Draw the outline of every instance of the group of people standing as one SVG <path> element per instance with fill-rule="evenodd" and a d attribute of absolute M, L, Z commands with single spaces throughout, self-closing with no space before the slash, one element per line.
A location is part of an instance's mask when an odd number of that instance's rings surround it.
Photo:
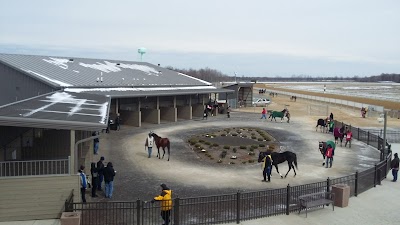
<path fill-rule="evenodd" d="M 334 136 L 335 140 L 335 142 L 331 141 L 327 141 L 326 143 L 325 150 L 323 153 L 324 159 L 325 157 L 325 162 L 322 164 L 327 168 L 331 168 L 333 163 L 333 159 L 335 152 L 336 144 L 338 144 L 338 140 L 340 139 L 340 143 L 342 147 L 342 143 L 344 137 L 345 139 L 345 147 L 346 147 L 348 143 L 350 149 L 351 147 L 351 143 L 353 134 L 352 133 L 351 129 L 348 127 L 343 126 L 340 128 L 335 126 L 333 113 L 331 112 L 329 116 L 329 121 L 328 126 L 329 132 L 332 132 Z"/>
<path fill-rule="evenodd" d="M 92 162 L 90 171 L 91 175 L 91 197 L 98 197 L 95 191 L 103 191 L 102 186 L 104 180 L 104 189 L 106 198 L 112 198 L 113 192 L 113 183 L 116 172 L 113 167 L 112 162 L 108 162 L 106 166 L 104 166 L 104 162 L 105 158 L 104 159 L 103 155 L 97 163 Z M 81 196 L 82 202 L 86 202 L 86 191 L 89 187 L 89 183 L 86 174 L 84 173 L 85 167 L 82 165 L 78 171 L 80 176 L 81 192 Z"/>

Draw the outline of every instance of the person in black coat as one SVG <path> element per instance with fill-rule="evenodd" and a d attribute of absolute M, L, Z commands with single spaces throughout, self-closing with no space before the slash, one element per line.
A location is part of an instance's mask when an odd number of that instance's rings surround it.
<path fill-rule="evenodd" d="M 396 182 L 397 180 L 399 168 L 399 158 L 397 153 L 394 154 L 394 158 L 391 162 L 391 166 L 393 178 L 393 180 L 391 181 Z"/>
<path fill-rule="evenodd" d="M 121 130 L 120 129 L 120 125 L 121 121 L 120 114 L 117 114 L 117 116 L 115 120 L 116 128 L 117 131 Z"/>
<path fill-rule="evenodd" d="M 92 184 L 92 192 L 91 196 L 94 197 L 99 197 L 96 194 L 96 190 L 98 187 L 98 172 L 96 167 L 96 163 L 92 162 L 91 164 L 91 168 Z"/>
<path fill-rule="evenodd" d="M 97 163 L 98 180 L 97 185 L 97 189 L 100 191 L 102 191 L 101 184 L 102 186 L 103 178 L 104 166 L 103 162 L 105 158 L 102 155 L 100 159 Z"/>
<path fill-rule="evenodd" d="M 104 172 L 105 190 L 105 197 L 108 198 L 112 198 L 113 190 L 113 182 L 115 174 L 115 169 L 114 171 L 113 164 L 110 162 L 108 162 L 107 167 L 104 168 Z"/>

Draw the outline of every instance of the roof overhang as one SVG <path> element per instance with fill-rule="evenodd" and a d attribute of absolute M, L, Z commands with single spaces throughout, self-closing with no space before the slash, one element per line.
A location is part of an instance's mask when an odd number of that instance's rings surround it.
<path fill-rule="evenodd" d="M 25 127 L 76 130 L 86 130 L 91 131 L 103 129 L 107 127 L 107 118 L 110 106 L 110 96 L 102 96 L 84 93 L 73 93 L 60 91 L 43 95 L 6 105 L 0 107 L 0 124 L 4 126 Z"/>
<path fill-rule="evenodd" d="M 218 93 L 233 93 L 233 90 L 226 89 L 216 88 L 212 86 L 204 86 L 206 87 L 198 86 L 193 87 L 175 87 L 153 88 L 89 88 L 85 89 L 79 88 L 69 88 L 65 89 L 66 91 L 80 93 L 88 93 L 100 95 L 108 95 L 113 98 L 120 98 L 141 97 L 164 96 L 189 95 L 203 94 Z"/>

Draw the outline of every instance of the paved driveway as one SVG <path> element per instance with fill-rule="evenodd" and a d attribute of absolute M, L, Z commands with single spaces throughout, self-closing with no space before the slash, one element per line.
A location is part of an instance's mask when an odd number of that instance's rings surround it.
<path fill-rule="evenodd" d="M 289 184 L 293 186 L 342 176 L 353 173 L 357 170 L 361 171 L 374 165 L 379 159 L 379 152 L 361 142 L 354 141 L 351 148 L 337 147 L 332 168 L 327 169 L 321 166 L 322 157 L 318 150 L 318 141 L 333 140 L 333 135 L 315 132 L 315 121 L 311 121 L 306 117 L 294 118 L 288 123 L 261 121 L 258 114 L 252 113 L 232 112 L 230 120 L 224 116 L 210 117 L 206 120 L 199 119 L 190 121 L 179 121 L 175 123 L 164 123 L 159 125 L 143 124 L 141 128 L 123 126 L 120 131 L 113 131 L 109 134 L 103 134 L 100 140 L 100 155 L 105 155 L 106 161 L 112 161 L 117 172 L 114 183 L 115 187 L 113 200 L 133 201 L 138 199 L 149 200 L 160 191 L 159 184 L 166 183 L 174 192 L 174 197 L 192 197 L 233 193 L 239 190 L 244 191 L 254 191 L 272 188 L 285 187 Z M 192 151 L 187 143 L 188 137 L 194 134 L 207 132 L 211 130 L 218 130 L 227 127 L 258 127 L 266 130 L 280 142 L 285 149 L 295 152 L 298 158 L 298 172 L 296 178 L 291 171 L 286 179 L 281 179 L 274 170 L 271 184 L 261 182 L 262 176 L 261 167 L 258 163 L 243 165 L 224 165 L 203 161 Z M 171 142 L 171 161 L 157 159 L 153 149 L 153 157 L 149 159 L 144 147 L 145 138 L 150 129 L 163 137 L 168 137 Z M 285 173 L 288 169 L 287 163 L 282 163 L 279 168 L 281 173 Z"/>

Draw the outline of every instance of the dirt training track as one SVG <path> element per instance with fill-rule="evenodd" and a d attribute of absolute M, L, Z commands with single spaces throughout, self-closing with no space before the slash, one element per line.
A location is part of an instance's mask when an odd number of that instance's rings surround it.
<path fill-rule="evenodd" d="M 358 141 L 354 141 L 351 148 L 337 147 L 333 164 L 333 168 L 328 169 L 321 167 L 322 157 L 318 150 L 318 141 L 332 140 L 334 135 L 321 133 L 315 131 L 314 119 L 304 115 L 292 115 L 290 123 L 271 122 L 261 121 L 259 113 L 233 111 L 229 120 L 224 114 L 216 117 L 210 117 L 206 120 L 197 119 L 190 121 L 183 121 L 158 125 L 145 124 L 140 128 L 124 126 L 120 131 L 113 131 L 109 134 L 103 134 L 100 141 L 100 154 L 105 156 L 106 162 L 112 161 L 117 172 L 114 182 L 114 191 L 113 200 L 133 201 L 138 199 L 149 200 L 160 191 L 159 185 L 166 182 L 174 192 L 174 197 L 191 197 L 220 194 L 233 193 L 239 190 L 246 191 L 253 191 L 271 188 L 286 187 L 287 184 L 296 185 L 325 180 L 329 177 L 333 178 L 346 175 L 372 167 L 379 159 L 378 151 Z M 281 179 L 274 169 L 271 183 L 261 183 L 262 175 L 260 164 L 256 163 L 239 166 L 223 165 L 200 160 L 187 143 L 188 136 L 198 133 L 204 133 L 210 130 L 218 130 L 226 127 L 258 127 L 266 130 L 278 140 L 285 149 L 295 152 L 298 158 L 298 172 L 296 178 L 291 171 L 286 179 Z M 171 158 L 169 162 L 165 158 L 161 160 L 156 158 L 156 148 L 153 152 L 152 158 L 148 158 L 144 146 L 145 138 L 149 130 L 152 130 L 162 137 L 168 137 L 171 142 Z M 279 165 L 280 173 L 286 173 L 288 169 L 287 162 Z M 106 201 L 104 198 L 99 201 Z"/>
<path fill-rule="evenodd" d="M 344 95 L 340 95 L 324 93 L 313 92 L 300 90 L 296 90 L 290 89 L 280 88 L 280 85 L 274 85 L 256 84 L 255 86 L 259 88 L 266 88 L 274 90 L 285 91 L 287 91 L 295 93 L 308 95 L 322 97 L 345 100 L 356 102 L 373 105 L 379 106 L 383 106 L 385 109 L 400 110 L 400 102 L 382 100 L 365 98 L 352 96 Z"/>

